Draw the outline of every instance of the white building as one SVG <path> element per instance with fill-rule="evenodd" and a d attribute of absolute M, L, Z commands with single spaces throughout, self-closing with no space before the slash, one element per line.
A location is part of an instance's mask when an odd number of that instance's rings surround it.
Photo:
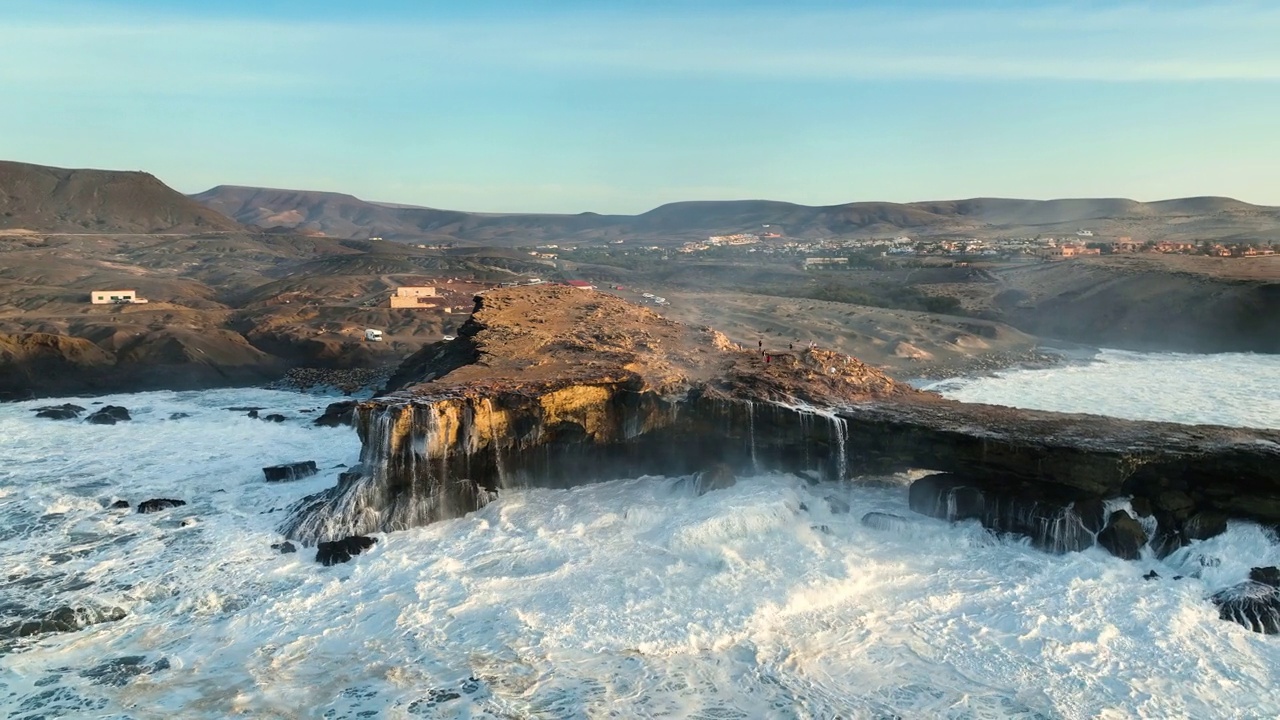
<path fill-rule="evenodd" d="M 91 304 L 143 304 L 149 302 L 145 299 L 137 297 L 136 291 L 132 290 L 100 290 L 102 291 L 91 291 Z"/>

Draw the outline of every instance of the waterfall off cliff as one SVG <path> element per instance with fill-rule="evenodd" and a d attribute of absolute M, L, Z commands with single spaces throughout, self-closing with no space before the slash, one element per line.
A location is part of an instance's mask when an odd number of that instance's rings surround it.
<path fill-rule="evenodd" d="M 430 345 L 407 359 L 383 396 L 359 405 L 356 424 L 364 447 L 359 467 L 343 475 L 336 487 L 297 503 L 283 529 L 288 536 L 309 544 L 356 534 L 403 529 L 469 513 L 509 487 L 553 487 L 648 474 L 684 475 L 722 464 L 739 473 L 778 470 L 826 480 L 918 468 L 954 473 L 987 497 L 974 518 L 1029 535 L 1050 549 L 1069 550 L 1092 544 L 1095 532 L 1080 530 L 1072 502 L 1128 494 L 1182 493 L 1192 509 L 1280 521 L 1280 432 L 1136 422 L 957 403 L 900 384 L 855 359 L 815 347 L 798 351 L 741 348 L 711 329 L 683 326 L 610 295 L 556 286 L 491 291 L 477 298 L 476 310 L 454 341 Z M 919 511 L 954 520 L 961 516 L 933 507 L 937 497 L 955 498 L 954 483 L 920 501 Z"/>

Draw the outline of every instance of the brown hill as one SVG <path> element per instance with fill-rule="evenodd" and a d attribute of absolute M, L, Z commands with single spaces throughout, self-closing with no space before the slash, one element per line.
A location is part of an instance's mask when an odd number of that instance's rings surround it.
<path fill-rule="evenodd" d="M 40 232 L 103 233 L 184 233 L 212 231 L 231 231 L 241 229 L 236 222 L 184 196 L 148 173 L 83 169 L 66 169 L 0 160 L 0 230 L 30 230 Z"/>
<path fill-rule="evenodd" d="M 345 194 L 228 186 L 217 186 L 192 198 L 243 223 L 351 238 L 377 236 L 409 241 L 452 240 L 484 244 L 529 244 L 546 241 L 587 241 L 626 238 L 673 241 L 734 232 L 758 232 L 766 224 L 792 237 L 816 237 L 899 234 L 1032 235 L 1048 232 L 1071 232 L 1086 226 L 1108 234 L 1136 236 L 1144 240 L 1156 231 L 1169 238 L 1170 221 L 1177 219 L 1177 232 L 1192 233 L 1199 238 L 1280 237 L 1280 208 L 1257 206 L 1227 198 L 1199 197 L 1144 203 L 1122 198 L 1035 200 L 992 198 L 913 203 L 859 202 L 828 206 L 810 206 L 766 200 L 698 201 L 670 203 L 638 215 L 562 214 L 483 214 L 371 202 Z"/>

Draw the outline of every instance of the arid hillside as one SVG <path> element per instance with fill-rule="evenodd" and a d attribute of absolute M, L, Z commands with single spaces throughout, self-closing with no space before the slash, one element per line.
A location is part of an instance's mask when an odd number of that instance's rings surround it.
<path fill-rule="evenodd" d="M 1101 235 L 1153 239 L 1217 239 L 1227 241 L 1280 239 L 1280 208 L 1252 205 L 1228 198 L 1202 197 L 1144 203 L 1126 199 L 1092 199 L 1030 200 L 991 198 L 915 203 L 857 202 L 828 206 L 812 206 L 764 200 L 674 202 L 637 215 L 471 213 L 366 201 L 346 194 L 219 185 L 192 198 L 245 224 L 348 238 L 374 236 L 415 242 L 423 240 L 505 245 L 539 242 L 587 242 L 624 239 L 666 244 L 718 234 L 761 231 L 763 226 L 789 237 L 804 238 L 910 235 L 915 236 L 956 235 L 979 237 L 1024 236 L 1073 232 L 1085 226 Z"/>
<path fill-rule="evenodd" d="M 147 173 L 80 169 L 65 169 L 0 160 L 0 231 L 28 230 L 36 232 L 109 233 L 187 233 L 243 230 L 235 221 L 184 196 Z"/>
<path fill-rule="evenodd" d="M 1004 322 L 1039 336 L 1123 349 L 1192 352 L 1238 351 L 1280 353 L 1280 256 L 1242 259 L 1148 255 L 1110 256 L 1002 267 L 976 274 L 970 282 L 937 282 L 918 285 L 921 291 L 960 298 L 964 313 Z"/>

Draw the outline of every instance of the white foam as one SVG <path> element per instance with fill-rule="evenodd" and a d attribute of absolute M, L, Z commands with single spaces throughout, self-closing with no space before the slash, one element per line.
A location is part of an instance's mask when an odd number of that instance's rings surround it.
<path fill-rule="evenodd" d="M 134 411 L 135 421 L 110 427 L 34 419 L 30 402 L 0 406 L 0 516 L 6 584 L 0 587 L 0 625 L 18 617 L 11 604 L 44 611 L 63 605 L 125 608 L 129 617 L 71 633 L 41 636 L 0 650 L 0 708 L 17 718 L 37 713 L 123 718 L 324 717 L 599 717 L 914 717 L 1277 716 L 1280 642 L 1219 619 L 1206 595 L 1240 581 L 1250 566 L 1280 563 L 1276 540 L 1251 523 L 1233 523 L 1227 533 L 1158 561 L 1123 562 L 1099 550 L 1056 556 L 992 536 L 975 523 L 949 524 L 909 513 L 904 482 L 814 485 L 790 476 L 764 475 L 697 497 L 686 479 L 644 478 L 556 490 L 513 491 L 468 517 L 389 535 L 351 563 L 324 569 L 313 562 L 314 551 L 282 556 L 269 548 L 285 504 L 330 485 L 360 451 L 354 431 L 309 427 L 299 407 L 322 407 L 325 401 L 287 393 L 245 390 L 105 397 Z M 316 459 L 322 474 L 296 483 L 266 484 L 262 465 Z M 113 499 L 184 498 L 190 505 L 152 515 L 102 509 Z M 220 408 L 258 404 L 295 417 L 284 424 L 263 423 Z M 83 672 L 126 656 L 143 656 L 132 671 Z M 867 511 L 901 515 L 910 522 L 863 526 Z M 847 501 L 852 512 L 833 515 L 826 497 Z M 1162 579 L 1141 580 L 1154 567 Z M 193 416 L 169 422 L 171 411 Z"/>
<path fill-rule="evenodd" d="M 1202 355 L 1139 353 L 1115 350 L 1102 350 L 1094 362 L 1039 369 L 1015 369 L 986 377 L 949 379 L 923 386 L 958 400 L 1036 409 L 1099 414 L 1130 419 L 1267 428 L 1280 428 L 1280 355 L 1233 353 Z"/>

